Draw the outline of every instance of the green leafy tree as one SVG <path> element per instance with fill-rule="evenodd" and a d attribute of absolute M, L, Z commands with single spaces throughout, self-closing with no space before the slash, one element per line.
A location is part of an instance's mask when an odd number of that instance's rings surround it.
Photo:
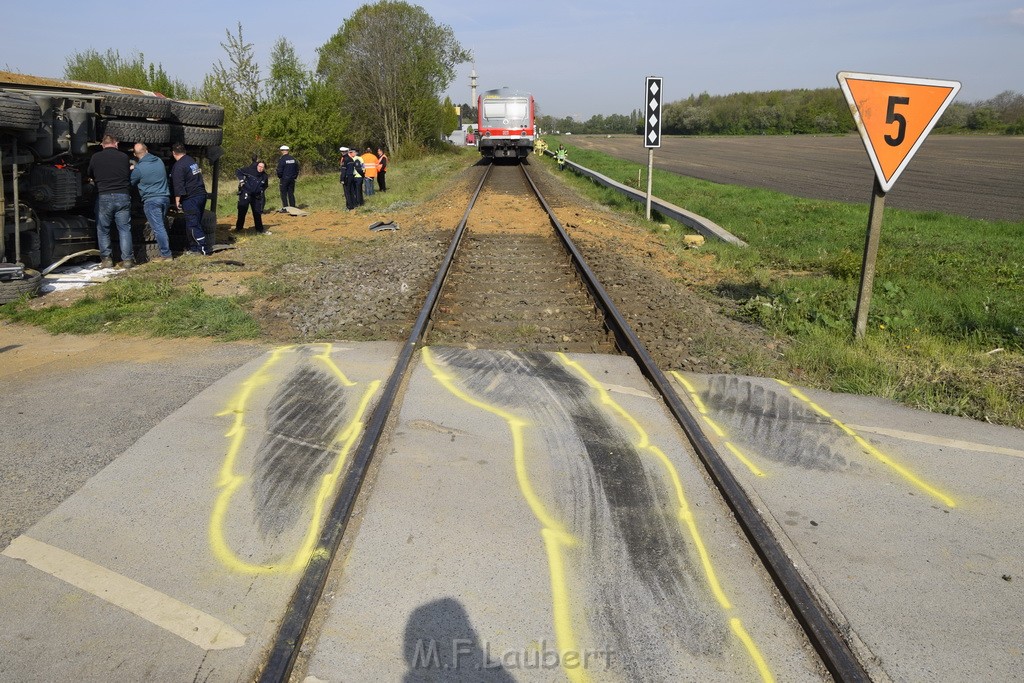
<path fill-rule="evenodd" d="M 271 103 L 278 104 L 296 105 L 303 103 L 312 80 L 310 72 L 298 57 L 292 44 L 285 37 L 280 37 L 275 43 L 271 51 L 270 72 L 269 77 L 266 81 L 266 92 L 267 98 Z"/>
<path fill-rule="evenodd" d="M 132 53 L 129 57 L 122 57 L 118 50 L 111 48 L 102 53 L 94 49 L 73 53 L 65 59 L 64 77 L 68 79 L 101 83 L 154 91 L 173 98 L 186 99 L 193 96 L 191 89 L 180 80 L 172 80 L 163 69 L 162 65 L 146 64 L 144 55 L 139 52 Z"/>
<path fill-rule="evenodd" d="M 344 93 L 346 110 L 351 120 L 353 143 L 362 144 L 382 140 L 390 150 L 436 143 L 444 132 L 447 116 L 441 96 L 455 78 L 455 67 L 470 60 L 472 56 L 457 42 L 451 27 L 437 24 L 421 7 L 398 1 L 384 0 L 359 8 L 319 50 L 318 74 L 330 85 Z"/>
<path fill-rule="evenodd" d="M 252 154 L 259 149 L 262 142 L 257 123 L 256 114 L 262 102 L 262 82 L 253 44 L 245 41 L 242 26 L 239 22 L 235 35 L 225 29 L 226 41 L 220 44 L 225 51 L 228 63 L 218 60 L 206 76 L 199 92 L 200 99 L 222 106 L 225 110 L 224 125 L 224 168 L 232 169 L 247 164 Z"/>

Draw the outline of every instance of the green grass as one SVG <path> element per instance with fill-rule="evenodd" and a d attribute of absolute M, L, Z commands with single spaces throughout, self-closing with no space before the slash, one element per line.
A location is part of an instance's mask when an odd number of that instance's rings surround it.
<path fill-rule="evenodd" d="M 387 193 L 378 192 L 366 198 L 366 204 L 356 210 L 365 213 L 384 212 L 414 205 L 441 188 L 444 181 L 480 157 L 478 153 L 470 156 L 468 150 L 453 150 L 447 153 L 407 161 L 391 159 L 387 176 Z M 296 200 L 300 207 L 312 210 L 324 210 L 345 211 L 344 195 L 338 172 L 320 175 L 303 175 L 296 182 Z M 277 210 L 281 205 L 276 182 L 272 182 L 267 194 L 267 209 Z M 222 181 L 222 186 L 232 187 L 233 177 Z"/>
<path fill-rule="evenodd" d="M 258 272 L 244 281 L 248 293 L 233 298 L 206 295 L 197 278 L 206 272 L 224 269 L 215 259 L 180 258 L 171 263 L 150 265 L 89 288 L 87 295 L 66 308 L 54 307 L 33 311 L 24 300 L 0 307 L 0 319 L 36 325 L 52 333 L 86 334 L 109 332 L 134 335 L 172 337 L 204 336 L 224 341 L 260 338 L 260 324 L 245 310 L 257 301 L 305 295 L 305 287 L 295 274 L 313 271 L 324 259 L 342 255 L 359 245 L 330 245 L 280 237 L 273 240 L 249 239 L 231 257 L 236 260 L 244 254 L 245 269 Z M 375 193 L 359 211 L 367 214 L 416 204 L 441 190 L 454 174 L 477 160 L 478 156 L 461 150 L 405 162 L 392 161 L 388 176 L 388 193 Z M 298 202 L 312 210 L 344 210 L 344 198 L 337 174 L 300 177 L 295 192 Z M 233 212 L 233 176 L 222 178 L 221 214 Z M 267 197 L 272 200 L 277 197 L 275 184 Z M 268 203 L 268 208 L 276 209 L 280 203 Z"/>
<path fill-rule="evenodd" d="M 711 240 L 695 254 L 678 244 L 687 230 L 676 223 L 667 234 L 659 232 L 686 267 L 708 269 L 706 254 L 714 254 L 715 284 L 708 293 L 737 301 L 741 316 L 793 341 L 786 358 L 793 379 L 828 389 L 883 396 L 932 410 L 1024 427 L 1024 222 L 986 221 L 930 212 L 885 209 L 866 339 L 853 341 L 852 331 L 868 215 L 868 194 L 863 205 L 805 199 L 772 191 L 721 185 L 654 169 L 652 194 L 710 219 L 750 244 L 746 249 Z M 645 190 L 647 167 L 570 145 L 571 138 L 548 139 L 549 145 L 565 144 L 573 161 L 632 187 L 641 168 Z M 563 177 L 590 197 L 643 219 L 644 206 L 567 172 Z"/>
<path fill-rule="evenodd" d="M 125 334 L 164 337 L 210 337 L 224 341 L 255 338 L 259 336 L 259 325 L 233 298 L 212 297 L 204 293 L 202 287 L 195 283 L 180 287 L 175 287 L 169 274 L 153 276 L 140 272 L 125 275 L 95 288 L 85 297 L 66 308 L 54 307 L 32 311 L 24 301 L 10 304 L 0 309 L 0 315 L 12 321 L 37 325 L 51 333 L 88 334 L 102 331 Z"/>
<path fill-rule="evenodd" d="M 657 224 L 671 222 L 659 217 L 648 225 L 678 258 L 684 270 L 712 271 L 706 294 L 733 300 L 739 316 L 789 340 L 786 349 L 787 380 L 831 390 L 881 396 L 926 409 L 1024 427 L 1024 223 L 975 220 L 935 213 L 886 209 L 867 338 L 853 342 L 852 327 L 867 220 L 867 196 L 863 205 L 802 199 L 775 192 L 720 185 L 655 170 L 653 186 L 656 196 L 710 218 L 749 243 L 748 249 L 710 241 L 697 251 L 685 248 L 681 239 L 688 231 L 677 223 L 664 233 Z M 223 340 L 257 338 L 260 327 L 244 309 L 260 300 L 303 295 L 294 275 L 358 245 L 329 247 L 301 240 L 273 239 L 244 242 L 245 269 L 260 272 L 245 281 L 249 293 L 239 297 L 210 297 L 191 276 L 222 268 L 199 259 L 182 259 L 132 272 L 91 289 L 87 297 L 68 308 L 33 311 L 23 302 L 0 307 L 1 318 L 39 325 L 52 332 L 87 333 L 100 331 L 177 337 L 207 336 Z M 387 194 L 376 194 L 360 211 L 368 213 L 420 203 L 446 186 L 452 176 L 477 160 L 476 150 L 461 150 L 408 162 L 393 162 Z M 314 210 L 344 210 L 343 195 L 336 174 L 300 177 L 296 192 L 299 202 Z M 635 183 L 639 165 L 568 145 L 571 159 L 621 182 Z M 558 177 L 590 196 L 643 222 L 644 206 L 567 172 Z M 761 374 L 754 357 L 743 367 L 752 374 Z"/>

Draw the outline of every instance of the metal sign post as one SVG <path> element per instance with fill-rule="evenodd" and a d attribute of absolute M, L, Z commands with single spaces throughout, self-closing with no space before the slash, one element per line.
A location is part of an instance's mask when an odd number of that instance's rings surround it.
<path fill-rule="evenodd" d="M 839 72 L 837 77 L 875 171 L 875 175 L 862 268 L 861 281 L 854 321 L 854 335 L 857 340 L 865 336 L 883 214 L 885 197 L 961 87 L 959 82 L 861 73 Z"/>
<path fill-rule="evenodd" d="M 644 144 L 649 149 L 646 204 L 646 220 L 651 220 L 651 204 L 654 148 L 660 147 L 661 137 L 661 107 L 662 77 L 647 77 L 645 84 L 645 108 L 646 116 L 645 121 Z"/>

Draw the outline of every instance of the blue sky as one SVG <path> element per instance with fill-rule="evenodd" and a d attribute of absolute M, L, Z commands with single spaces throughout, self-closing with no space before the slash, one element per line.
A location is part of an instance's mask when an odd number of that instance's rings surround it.
<path fill-rule="evenodd" d="M 837 87 L 836 72 L 849 71 L 961 80 L 960 101 L 984 100 L 1006 90 L 1024 91 L 1024 0 L 888 0 L 801 0 L 768 2 L 748 0 L 607 2 L 603 0 L 548 2 L 529 0 L 508 3 L 455 0 L 418 3 L 439 23 L 449 25 L 462 45 L 474 53 L 479 91 L 503 85 L 533 92 L 543 113 L 585 120 L 595 114 L 625 114 L 642 107 L 645 76 L 662 76 L 666 103 L 694 94 L 801 88 Z M 300 57 L 315 67 L 318 49 L 362 3 L 307 0 L 217 3 L 186 0 L 164 3 L 111 0 L 84 10 L 81 2 L 47 2 L 43 16 L 35 3 L 5 3 L 0 68 L 44 76 L 61 76 L 66 55 L 91 48 L 102 51 L 114 47 L 126 56 L 141 50 L 148 62 L 161 63 L 170 76 L 198 85 L 215 61 L 226 59 L 220 44 L 239 21 L 265 68 L 273 42 L 282 35 L 291 41 Z M 456 103 L 470 101 L 469 75 L 472 64 L 464 64 L 448 93 Z"/>

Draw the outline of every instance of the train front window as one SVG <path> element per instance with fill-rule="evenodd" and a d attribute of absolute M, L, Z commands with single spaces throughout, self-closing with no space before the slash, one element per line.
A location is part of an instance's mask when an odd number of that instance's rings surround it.
<path fill-rule="evenodd" d="M 494 124 L 504 123 L 506 120 L 508 125 L 516 125 L 525 123 L 528 119 L 528 101 L 505 101 L 487 102 L 485 101 L 483 105 L 483 117 L 485 121 Z"/>

